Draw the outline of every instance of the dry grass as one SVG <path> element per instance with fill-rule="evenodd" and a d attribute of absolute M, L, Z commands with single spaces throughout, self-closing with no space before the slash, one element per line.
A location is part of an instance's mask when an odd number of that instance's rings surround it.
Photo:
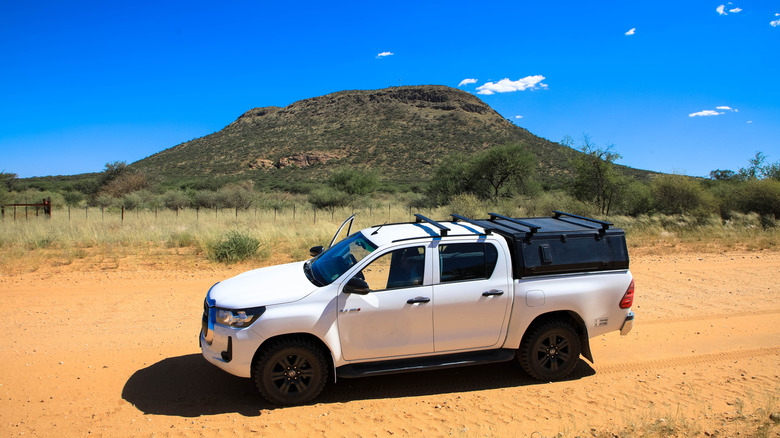
<path fill-rule="evenodd" d="M 310 246 L 326 244 L 341 223 L 354 210 L 346 208 L 315 212 L 309 207 L 298 206 L 294 212 L 291 208 L 278 211 L 263 209 L 240 211 L 237 216 L 234 210 L 184 210 L 177 213 L 169 210 L 125 212 L 124 221 L 119 211 L 73 210 L 69 219 L 66 211 L 55 211 L 52 218 L 18 216 L 15 220 L 8 215 L 0 221 L 0 273 L 9 274 L 63 266 L 80 269 L 117 269 L 120 265 L 130 267 L 140 264 L 148 267 L 207 266 L 214 263 L 209 261 L 206 252 L 210 245 L 235 229 L 258 240 L 261 245 L 259 258 L 247 262 L 251 264 L 274 264 L 306 259 Z M 738 215 L 726 223 L 714 218 L 703 220 L 672 216 L 612 217 L 608 219 L 626 230 L 631 254 L 682 252 L 710 253 L 731 250 L 774 250 L 780 247 L 780 228 L 763 229 L 758 215 Z M 409 208 L 401 204 L 385 203 L 358 211 L 353 229 L 360 229 L 376 224 L 408 221 L 413 219 Z M 422 212 L 436 219 L 445 219 L 450 214 L 449 207 Z M 508 211 L 504 213 L 523 216 L 523 211 Z"/>

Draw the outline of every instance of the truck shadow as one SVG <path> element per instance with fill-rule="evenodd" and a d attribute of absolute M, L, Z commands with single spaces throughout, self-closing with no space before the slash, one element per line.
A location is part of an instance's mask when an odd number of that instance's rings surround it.
<path fill-rule="evenodd" d="M 264 401 L 250 380 L 236 377 L 222 371 L 210 364 L 198 353 L 183 356 L 168 358 L 135 372 L 127 381 L 122 392 L 122 398 L 132 404 L 145 414 L 190 417 L 231 413 L 238 413 L 245 416 L 258 416 L 263 409 L 281 409 Z M 315 403 L 341 403 L 349 401 L 434 395 L 545 384 L 527 376 L 515 361 L 459 368 L 353 379 L 339 379 L 337 384 L 329 383 Z M 574 371 L 566 380 L 576 380 L 593 375 L 596 371 L 581 359 Z"/>

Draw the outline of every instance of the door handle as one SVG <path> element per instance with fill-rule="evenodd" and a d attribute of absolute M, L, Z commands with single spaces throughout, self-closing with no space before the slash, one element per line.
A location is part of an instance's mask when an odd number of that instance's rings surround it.
<path fill-rule="evenodd" d="M 426 297 L 419 296 L 408 300 L 407 301 L 408 304 L 427 303 L 430 302 L 430 298 Z"/>
<path fill-rule="evenodd" d="M 482 293 L 482 296 L 494 296 L 503 295 L 504 291 L 495 289 L 491 289 L 493 290 L 487 291 Z"/>

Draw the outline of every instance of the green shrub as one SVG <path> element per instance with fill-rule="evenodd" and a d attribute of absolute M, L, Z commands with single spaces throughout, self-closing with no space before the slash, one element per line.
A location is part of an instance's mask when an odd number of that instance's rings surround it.
<path fill-rule="evenodd" d="M 660 213 L 668 215 L 689 214 L 699 217 L 704 217 L 716 211 L 716 205 L 713 195 L 705 190 L 700 181 L 683 175 L 668 174 L 656 177 L 651 184 L 651 191 L 653 199 L 653 207 Z"/>
<path fill-rule="evenodd" d="M 449 205 L 449 206 L 453 213 L 459 214 L 466 217 L 475 218 L 487 217 L 485 205 L 475 195 L 468 193 L 454 195 Z"/>
<path fill-rule="evenodd" d="M 219 241 L 212 244 L 209 248 L 209 255 L 212 260 L 225 263 L 232 263 L 248 259 L 256 254 L 260 246 L 260 242 L 256 239 L 244 233 L 233 230 L 227 233 L 225 237 Z"/>

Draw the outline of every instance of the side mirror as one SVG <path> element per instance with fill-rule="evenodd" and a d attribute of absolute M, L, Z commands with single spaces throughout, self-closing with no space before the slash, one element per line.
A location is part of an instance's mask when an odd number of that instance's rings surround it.
<path fill-rule="evenodd" d="M 322 246 L 313 246 L 315 247 L 311 247 L 309 252 L 310 256 L 315 257 L 322 253 L 324 251 L 324 247 Z"/>
<path fill-rule="evenodd" d="M 366 295 L 371 291 L 367 282 L 357 277 L 352 277 L 346 284 L 343 289 L 343 293 L 353 294 Z"/>

